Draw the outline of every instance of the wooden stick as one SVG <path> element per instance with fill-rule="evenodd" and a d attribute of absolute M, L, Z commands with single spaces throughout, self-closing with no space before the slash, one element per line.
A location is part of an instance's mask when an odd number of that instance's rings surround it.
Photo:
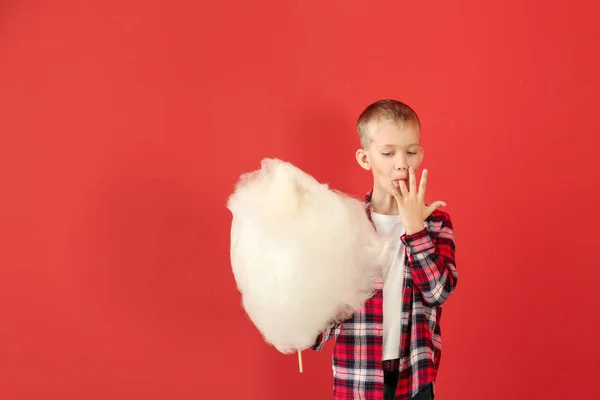
<path fill-rule="evenodd" d="M 300 373 L 303 373 L 303 369 L 302 354 L 300 350 L 298 350 L 297 353 L 298 353 L 298 357 L 299 369 Z"/>

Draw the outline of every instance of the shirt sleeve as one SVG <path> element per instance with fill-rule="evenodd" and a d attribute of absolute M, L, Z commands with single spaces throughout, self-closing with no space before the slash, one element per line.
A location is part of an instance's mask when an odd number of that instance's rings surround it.
<path fill-rule="evenodd" d="M 455 245 L 452 221 L 447 213 L 437 211 L 431 216 L 432 222 L 428 228 L 411 235 L 403 235 L 402 240 L 407 249 L 408 265 L 411 270 L 412 277 L 414 285 L 422 294 L 424 301 L 431 306 L 441 306 L 455 290 L 458 278 L 455 262 Z"/>
<path fill-rule="evenodd" d="M 317 337 L 311 349 L 317 351 L 321 351 L 324 346 L 334 335 L 336 328 L 341 324 L 337 323 L 332 323 L 329 327 L 320 333 Z"/>

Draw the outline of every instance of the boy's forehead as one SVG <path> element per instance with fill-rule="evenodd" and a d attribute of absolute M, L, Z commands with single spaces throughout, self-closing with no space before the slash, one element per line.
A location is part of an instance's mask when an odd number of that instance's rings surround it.
<path fill-rule="evenodd" d="M 417 125 L 411 122 L 399 122 L 397 123 L 383 123 L 373 124 L 371 128 L 371 137 L 373 142 L 379 145 L 405 145 L 420 144 L 420 131 Z"/>

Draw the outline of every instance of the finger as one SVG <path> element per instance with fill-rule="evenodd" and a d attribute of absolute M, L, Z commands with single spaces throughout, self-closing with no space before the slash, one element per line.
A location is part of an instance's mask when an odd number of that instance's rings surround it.
<path fill-rule="evenodd" d="M 409 178 L 410 192 L 416 194 L 416 178 L 414 170 L 412 167 L 409 167 Z"/>
<path fill-rule="evenodd" d="M 425 196 L 426 188 L 427 184 L 428 172 L 425 168 L 422 173 L 422 175 L 419 187 L 419 196 L 422 198 L 426 197 Z"/>
<path fill-rule="evenodd" d="M 392 180 L 391 185 L 391 192 L 394 197 L 398 200 L 400 199 L 401 195 L 399 192 L 399 187 L 398 187 L 396 182 Z"/>
<path fill-rule="evenodd" d="M 441 207 L 445 207 L 447 205 L 445 202 L 441 201 L 437 201 L 433 203 L 426 208 L 427 217 L 432 214 L 435 210 Z"/>
<path fill-rule="evenodd" d="M 408 195 L 408 189 L 405 182 L 402 179 L 399 183 L 400 189 L 402 196 L 404 196 Z"/>

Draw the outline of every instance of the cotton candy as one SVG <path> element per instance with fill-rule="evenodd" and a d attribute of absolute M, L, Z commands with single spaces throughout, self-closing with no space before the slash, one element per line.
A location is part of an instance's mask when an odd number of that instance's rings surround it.
<path fill-rule="evenodd" d="M 286 354 L 311 347 L 319 333 L 326 328 L 341 311 L 352 312 L 360 309 L 373 293 L 375 282 L 387 273 L 389 267 L 388 248 L 391 239 L 377 234 L 366 216 L 364 203 L 346 194 L 331 189 L 289 162 L 269 158 L 262 160 L 260 169 L 242 175 L 226 204 L 232 214 L 230 253 L 232 271 L 242 299 L 242 306 L 265 340 L 281 352 Z"/>

